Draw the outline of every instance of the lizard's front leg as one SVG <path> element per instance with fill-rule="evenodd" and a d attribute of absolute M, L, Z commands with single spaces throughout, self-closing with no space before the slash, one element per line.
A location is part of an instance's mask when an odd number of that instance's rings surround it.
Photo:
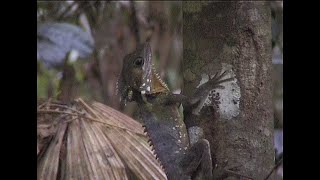
<path fill-rule="evenodd" d="M 165 95 L 167 96 L 162 99 L 164 101 L 160 103 L 167 104 L 182 103 L 184 107 L 192 108 L 193 109 L 198 105 L 201 100 L 206 99 L 206 98 L 213 89 L 221 88 L 225 87 L 221 85 L 222 83 L 230 81 L 234 79 L 233 77 L 229 78 L 223 79 L 227 74 L 227 70 L 221 73 L 222 74 L 217 73 L 205 83 L 199 86 L 191 97 L 188 97 L 181 94 L 171 94 Z"/>
<path fill-rule="evenodd" d="M 183 104 L 185 119 L 185 123 L 187 127 L 188 128 L 197 125 L 197 117 L 199 114 L 205 100 L 209 94 L 213 89 L 219 88 L 223 88 L 225 87 L 221 85 L 222 83 L 230 81 L 234 79 L 233 77 L 229 78 L 225 78 L 226 74 L 227 76 L 227 71 L 225 71 L 220 74 L 221 73 L 216 73 L 213 77 L 209 79 L 209 81 L 199 86 L 196 90 L 194 94 L 190 97 L 185 96 L 181 94 L 169 94 L 162 98 L 163 104 Z"/>
<path fill-rule="evenodd" d="M 223 88 L 222 83 L 232 80 L 234 78 L 224 78 L 227 73 L 226 71 L 221 73 L 217 73 L 205 83 L 198 87 L 194 94 L 190 98 L 182 97 L 179 98 L 183 99 L 182 103 L 184 107 L 184 121 L 190 134 L 192 127 L 199 127 L 199 109 L 201 109 L 203 105 L 203 101 L 206 99 L 210 92 L 212 90 L 216 88 Z M 209 142 L 205 139 L 203 139 L 199 136 L 195 136 L 196 139 L 201 138 L 196 143 L 194 143 L 181 162 L 181 165 L 185 171 L 193 174 L 198 179 L 213 179 L 212 172 L 213 168 L 212 165 L 212 161 Z M 178 97 L 174 99 L 179 99 Z"/>
<path fill-rule="evenodd" d="M 180 165 L 182 169 L 186 174 L 196 178 L 197 179 L 211 180 L 213 178 L 212 173 L 212 162 L 210 150 L 210 145 L 207 139 L 201 139 L 191 146 L 186 153 L 182 158 L 180 162 Z"/>

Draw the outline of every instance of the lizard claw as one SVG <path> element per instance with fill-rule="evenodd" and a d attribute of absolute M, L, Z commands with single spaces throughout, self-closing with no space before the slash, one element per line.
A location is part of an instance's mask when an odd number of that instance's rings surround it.
<path fill-rule="evenodd" d="M 215 73 L 215 74 L 213 77 L 209 78 L 208 82 L 205 83 L 198 87 L 198 88 L 194 94 L 190 101 L 190 104 L 195 104 L 201 100 L 199 99 L 205 98 L 208 96 L 209 92 L 213 90 L 214 89 L 224 89 L 224 86 L 221 85 L 222 83 L 230 81 L 234 79 L 234 77 L 224 79 L 224 77 L 230 72 L 228 71 L 224 71 L 220 74 L 219 72 Z"/>
<path fill-rule="evenodd" d="M 231 71 L 226 70 L 228 71 L 223 71 L 219 76 L 219 72 L 217 72 L 211 79 L 210 77 L 208 82 L 215 84 L 216 87 L 214 88 L 218 87 L 222 87 L 221 86 L 220 84 L 225 82 L 230 81 L 234 79 L 234 77 L 229 78 L 225 79 L 222 79 Z"/>

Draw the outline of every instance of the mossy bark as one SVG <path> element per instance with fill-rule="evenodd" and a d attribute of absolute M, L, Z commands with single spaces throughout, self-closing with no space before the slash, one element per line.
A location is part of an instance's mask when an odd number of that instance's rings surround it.
<path fill-rule="evenodd" d="M 227 64 L 234 71 L 240 90 L 239 114 L 230 119 L 214 118 L 212 114 L 212 109 L 208 105 L 202 109 L 199 120 L 211 147 L 213 162 L 217 167 L 216 175 L 221 173 L 224 169 L 229 169 L 243 175 L 258 179 L 265 178 L 274 165 L 273 134 L 272 87 L 272 79 L 271 72 L 272 68 L 271 51 L 271 11 L 268 2 L 227 2 L 183 2 L 183 73 L 184 83 L 183 94 L 191 96 L 194 91 L 203 77 L 203 74 L 212 75 L 223 68 L 223 64 Z M 239 178 L 235 176 L 229 176 L 228 179 Z"/>

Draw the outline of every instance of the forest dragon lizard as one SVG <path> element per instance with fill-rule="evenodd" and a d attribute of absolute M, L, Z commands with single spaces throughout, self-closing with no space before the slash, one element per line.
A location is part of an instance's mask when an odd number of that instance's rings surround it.
<path fill-rule="evenodd" d="M 150 145 L 153 146 L 156 156 L 162 165 L 164 169 L 168 179 L 191 179 L 194 175 L 196 171 L 202 173 L 203 179 L 212 179 L 212 163 L 209 143 L 206 139 L 202 139 L 191 145 L 190 144 L 187 127 L 196 123 L 194 122 L 190 123 L 191 119 L 187 116 L 183 119 L 179 112 L 178 107 L 182 104 L 184 108 L 193 111 L 202 98 L 206 98 L 209 92 L 214 88 L 221 87 L 221 83 L 231 80 L 232 78 L 222 80 L 226 73 L 217 74 L 206 83 L 205 83 L 198 88 L 192 97 L 187 97 L 180 94 L 173 94 L 162 80 L 156 72 L 152 62 L 152 58 L 151 49 L 149 43 L 142 44 L 133 52 L 124 57 L 123 66 L 117 85 L 117 91 L 120 98 L 120 103 L 123 108 L 127 101 L 136 101 L 139 106 L 134 118 L 140 119 L 144 124 L 145 129 L 150 139 Z"/>

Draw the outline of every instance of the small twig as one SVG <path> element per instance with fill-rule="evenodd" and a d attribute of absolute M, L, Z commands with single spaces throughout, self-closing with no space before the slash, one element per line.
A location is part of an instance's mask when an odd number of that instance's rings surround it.
<path fill-rule="evenodd" d="M 234 171 L 227 169 L 225 169 L 226 172 L 237 176 L 240 177 L 242 177 L 253 180 L 253 178 L 245 175 L 243 175 Z"/>
<path fill-rule="evenodd" d="M 49 109 L 49 104 L 51 104 L 52 98 L 50 97 L 47 102 L 44 106 L 45 109 Z"/>
<path fill-rule="evenodd" d="M 66 114 L 61 116 L 60 116 L 56 118 L 52 121 L 52 124 L 47 125 L 49 124 L 40 124 L 36 126 L 39 128 L 48 128 L 52 126 L 57 124 L 59 121 L 59 120 L 68 116 L 70 115 Z"/>
<path fill-rule="evenodd" d="M 68 105 L 51 104 L 50 106 L 60 107 L 63 108 L 71 110 L 80 114 L 84 114 L 84 112 L 81 112 L 77 110 L 67 106 Z"/>
<path fill-rule="evenodd" d="M 55 110 L 37 110 L 37 113 L 41 114 L 44 113 L 54 113 L 63 114 L 67 114 L 75 116 L 78 116 L 78 114 L 67 112 Z"/>
<path fill-rule="evenodd" d="M 39 109 L 40 109 L 48 103 L 48 101 L 45 101 L 45 102 L 39 105 L 38 108 Z"/>
<path fill-rule="evenodd" d="M 94 115 L 96 118 L 100 118 L 98 114 L 94 112 L 94 110 L 90 107 L 80 98 L 79 98 L 75 100 L 77 101 L 76 102 L 81 104 L 85 109 L 91 113 L 90 115 Z"/>
<path fill-rule="evenodd" d="M 74 5 L 76 5 L 76 2 L 72 2 L 61 14 L 61 15 L 56 19 L 60 21 L 61 20 L 66 17 L 64 16 L 71 10 Z"/>
<path fill-rule="evenodd" d="M 89 12 L 88 12 L 87 8 L 91 5 L 88 2 L 84 1 L 79 1 L 78 3 L 78 7 L 73 14 L 74 17 L 78 17 L 81 13 L 85 13 L 88 19 L 89 17 L 92 21 L 93 17 L 92 19 L 92 14 Z"/>
<path fill-rule="evenodd" d="M 281 164 L 283 160 L 283 157 L 281 157 L 281 158 L 277 163 L 272 169 L 265 179 L 264 180 L 270 179 L 269 178 L 272 174 Z"/>
<path fill-rule="evenodd" d="M 69 122 L 73 121 L 79 117 L 73 117 L 73 118 L 65 121 L 65 123 L 69 123 Z"/>

